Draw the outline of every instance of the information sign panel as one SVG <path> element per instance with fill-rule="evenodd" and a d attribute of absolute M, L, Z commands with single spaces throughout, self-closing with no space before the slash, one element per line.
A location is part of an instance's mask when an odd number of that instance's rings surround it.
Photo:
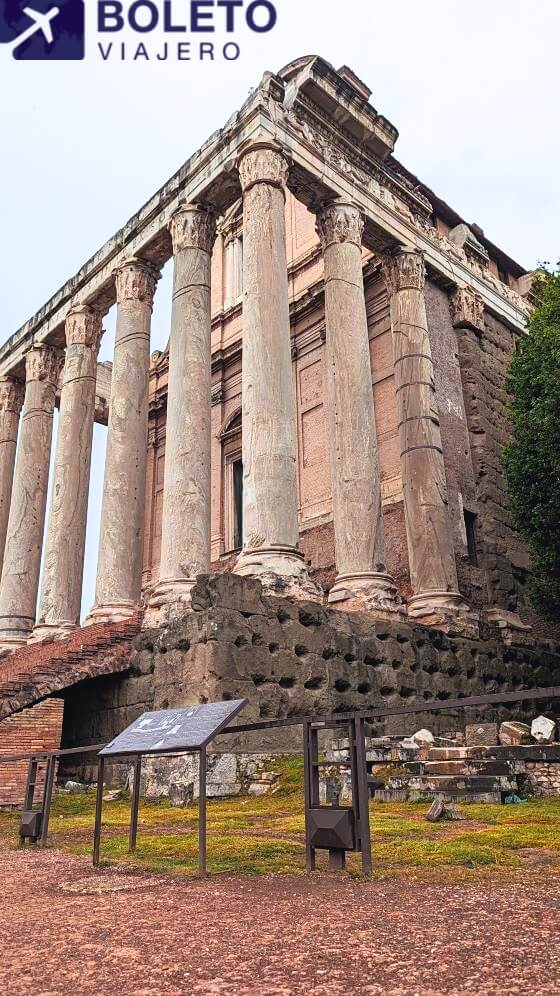
<path fill-rule="evenodd" d="M 229 722 L 248 703 L 247 698 L 195 705 L 179 709 L 171 709 L 144 713 L 100 751 L 101 756 L 160 753 L 200 750 L 224 728 Z"/>

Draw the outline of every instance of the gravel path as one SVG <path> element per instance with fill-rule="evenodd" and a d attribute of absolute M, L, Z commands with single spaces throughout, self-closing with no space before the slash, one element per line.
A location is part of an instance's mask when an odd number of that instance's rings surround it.
<path fill-rule="evenodd" d="M 91 994 L 106 996 L 164 996 L 184 994 L 291 994 L 367 994 L 373 996 L 444 996 L 503 994 L 560 994 L 560 902 L 558 873 L 548 868 L 526 873 L 526 881 L 437 883 L 404 878 L 361 883 L 343 875 L 241 877 L 221 876 L 199 881 L 132 874 L 119 869 L 92 870 L 89 860 L 60 852 L 0 851 L 2 902 L 0 906 L 0 992 L 16 996 L 49 996 Z"/>

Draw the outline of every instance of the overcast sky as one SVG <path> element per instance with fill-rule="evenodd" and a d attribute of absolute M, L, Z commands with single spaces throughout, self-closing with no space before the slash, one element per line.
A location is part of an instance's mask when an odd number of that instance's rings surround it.
<path fill-rule="evenodd" d="M 395 155 L 469 221 L 478 223 L 489 237 L 529 270 L 540 260 L 556 261 L 560 256 L 558 53 L 560 6 L 557 0 L 429 0 L 392 3 L 369 0 L 276 0 L 278 24 L 270 34 L 258 35 L 243 29 L 236 37 L 242 49 L 239 61 L 102 63 L 90 44 L 84 62 L 50 63 L 16 62 L 0 47 L 0 111 L 1 143 L 0 259 L 1 341 L 6 339 L 41 306 L 244 101 L 265 70 L 277 70 L 297 56 L 317 52 L 337 67 L 347 63 L 372 89 L 371 103 L 400 130 Z M 96 428 L 92 495 L 88 528 L 84 609 L 93 603 L 103 465 L 105 428 Z M 153 349 L 166 347 L 170 308 L 169 265 L 158 290 L 154 312 Z M 101 359 L 112 358 L 113 315 L 108 318 Z M 85 0 L 89 19 L 93 18 L 95 3 Z"/>

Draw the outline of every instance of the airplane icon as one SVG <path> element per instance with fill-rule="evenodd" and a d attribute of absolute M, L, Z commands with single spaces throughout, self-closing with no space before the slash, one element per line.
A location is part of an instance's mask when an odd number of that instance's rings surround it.
<path fill-rule="evenodd" d="M 34 23 L 22 32 L 17 38 L 13 40 L 11 48 L 14 51 L 30 38 L 41 30 L 48 45 L 52 45 L 54 39 L 51 24 L 52 20 L 60 14 L 60 7 L 54 6 L 45 14 L 37 11 L 30 7 L 23 8 L 23 13 Z"/>

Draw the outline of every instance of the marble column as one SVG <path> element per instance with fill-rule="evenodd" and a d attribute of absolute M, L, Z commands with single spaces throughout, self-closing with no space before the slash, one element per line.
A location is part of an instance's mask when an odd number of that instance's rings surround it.
<path fill-rule="evenodd" d="M 421 252 L 404 250 L 385 258 L 383 272 L 389 296 L 393 342 L 394 375 L 400 438 L 401 469 L 410 576 L 413 593 L 407 605 L 409 616 L 429 625 L 466 628 L 469 609 L 459 592 L 447 493 L 447 487 L 424 294 L 425 266 Z"/>
<path fill-rule="evenodd" d="M 24 384 L 7 377 L 0 380 L 0 575 L 3 561 L 12 491 L 15 460 L 19 420 L 24 394 Z"/>
<path fill-rule="evenodd" d="M 317 215 L 317 227 L 323 248 L 326 326 L 325 364 L 330 444 L 330 457 L 337 577 L 329 595 L 329 603 L 344 603 L 343 607 L 369 608 L 382 613 L 404 612 L 392 577 L 387 573 L 368 330 L 364 293 L 361 242 L 364 224 L 359 209 L 351 203 L 336 201 L 325 205 Z"/>
<path fill-rule="evenodd" d="M 46 505 L 52 437 L 53 415 L 56 392 L 63 361 L 63 352 L 57 348 L 45 344 L 31 347 L 26 356 L 26 384 L 19 444 L 17 454 L 0 589 L 0 649 L 12 649 L 26 642 L 35 622 L 35 618 Z"/>
<path fill-rule="evenodd" d="M 33 640 L 64 636 L 79 624 L 81 602 L 94 416 L 95 410 L 97 358 L 102 331 L 100 314 L 86 306 L 78 306 L 69 312 L 65 327 L 67 344 L 61 391 L 59 419 L 50 512 L 46 537 L 46 545 L 38 621 L 31 636 Z"/>
<path fill-rule="evenodd" d="M 170 341 L 161 553 L 159 582 L 151 598 L 148 613 L 150 624 L 161 623 L 178 609 L 190 605 L 190 594 L 198 575 L 210 572 L 210 519 L 211 497 L 210 459 L 211 449 L 211 306 L 210 293 L 211 257 L 217 223 L 212 211 L 203 205 L 187 204 L 179 208 L 170 223 L 174 257 L 173 305 Z"/>
<path fill-rule="evenodd" d="M 273 147 L 260 145 L 249 149 L 240 159 L 239 172 L 243 195 L 243 364 L 242 377 L 244 546 L 235 568 L 238 574 L 259 577 L 265 589 L 296 597 L 319 598 L 319 589 L 310 581 L 302 554 L 298 548 L 299 531 L 298 524 L 296 405 L 291 354 L 285 223 L 285 189 L 288 167 L 284 156 Z"/>
<path fill-rule="evenodd" d="M 150 329 L 154 294 L 159 272 L 149 263 L 136 257 L 124 262 L 116 271 L 117 318 L 111 389 L 95 605 L 86 622 L 115 621 L 129 618 L 140 606 L 147 454 L 149 369 L 150 357 Z"/>

